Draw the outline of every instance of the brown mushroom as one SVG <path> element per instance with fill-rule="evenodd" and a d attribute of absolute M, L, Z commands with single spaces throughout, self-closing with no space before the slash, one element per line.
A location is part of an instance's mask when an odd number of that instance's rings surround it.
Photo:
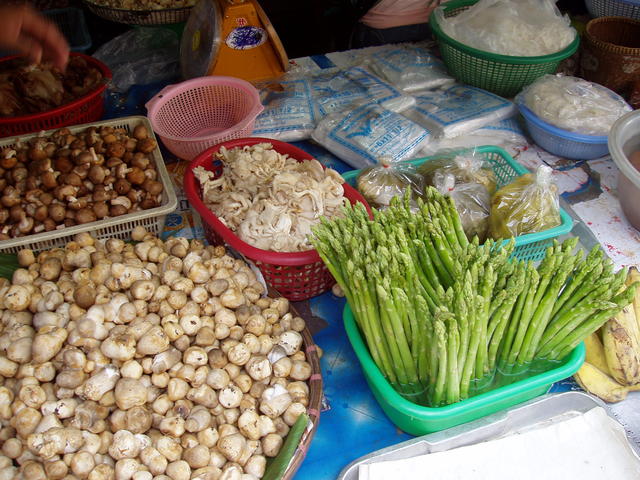
<path fill-rule="evenodd" d="M 37 207 L 33 215 L 34 219 L 40 222 L 43 222 L 48 216 L 49 215 L 47 206 L 43 205 Z"/>
<path fill-rule="evenodd" d="M 101 201 L 93 204 L 93 211 L 97 219 L 101 219 L 109 215 L 109 208 L 107 204 L 103 201 Z"/>
<path fill-rule="evenodd" d="M 157 149 L 157 143 L 154 139 L 150 138 L 139 140 L 137 146 L 138 151 L 145 153 L 151 153 L 156 147 Z"/>
<path fill-rule="evenodd" d="M 38 188 L 41 182 L 40 183 L 39 175 L 37 176 L 31 175 L 26 179 L 25 183 L 27 190 L 33 190 Z M 5 179 L 1 179 L 0 181 L 5 182 L 0 186 L 0 190 L 4 188 L 6 185 L 6 181 Z"/>
<path fill-rule="evenodd" d="M 51 204 L 48 209 L 49 216 L 54 222 L 58 223 L 62 222 L 65 217 L 66 213 L 66 208 L 61 204 L 57 203 L 55 204 Z M 47 226 L 45 222 L 45 228 Z"/>
<path fill-rule="evenodd" d="M 73 173 L 77 175 L 82 179 L 88 178 L 87 177 L 89 172 L 90 166 L 89 164 L 83 164 L 75 167 L 73 169 L 71 173 Z"/>
<path fill-rule="evenodd" d="M 117 142 L 112 142 L 108 144 L 105 152 L 107 156 L 112 157 L 122 158 L 126 150 L 125 146 L 121 143 L 116 141 Z"/>
<path fill-rule="evenodd" d="M 75 219 L 78 224 L 82 224 L 91 222 L 96 221 L 97 217 L 93 210 L 89 208 L 82 208 L 76 212 Z"/>
<path fill-rule="evenodd" d="M 51 231 L 56 229 L 56 222 L 51 218 L 47 218 L 43 221 L 43 225 L 45 229 L 45 231 Z"/>
<path fill-rule="evenodd" d="M 10 156 L 8 157 L 4 155 L 0 159 L 0 167 L 4 168 L 5 169 L 10 169 L 14 168 L 18 161 L 18 158 L 15 156 Z"/>
<path fill-rule="evenodd" d="M 135 127 L 133 131 L 133 137 L 138 140 L 142 140 L 148 138 L 148 131 L 145 125 L 141 124 Z"/>
<path fill-rule="evenodd" d="M 58 184 L 55 174 L 52 172 L 45 172 L 42 176 L 42 184 L 45 189 L 51 189 L 55 188 Z"/>
<path fill-rule="evenodd" d="M 38 161 L 47 158 L 47 152 L 41 147 L 43 146 L 39 144 L 35 144 L 29 148 L 28 155 L 31 161 Z"/>
<path fill-rule="evenodd" d="M 25 210 L 24 210 L 20 204 L 18 204 L 11 207 L 9 213 L 10 211 L 10 216 L 9 214 L 10 219 L 14 222 L 18 222 L 24 218 L 25 218 L 26 214 Z"/>
<path fill-rule="evenodd" d="M 47 206 L 51 204 L 53 200 L 53 196 L 51 193 L 45 192 L 40 195 L 39 199 L 42 204 L 47 205 Z"/>
<path fill-rule="evenodd" d="M 110 216 L 114 217 L 126 214 L 129 211 L 122 205 L 112 205 L 109 210 L 110 212 Z"/>
<path fill-rule="evenodd" d="M 24 216 L 26 217 L 22 218 L 18 224 L 17 228 L 21 234 L 25 234 L 30 233 L 34 226 L 34 219 L 31 217 Z"/>
<path fill-rule="evenodd" d="M 159 194 L 163 192 L 163 187 L 162 183 L 159 182 L 154 180 L 148 179 L 147 178 L 142 185 L 142 187 L 145 191 L 154 196 Z"/>
<path fill-rule="evenodd" d="M 144 170 L 145 169 L 149 166 L 150 162 L 150 160 L 147 155 L 141 152 L 136 152 L 138 153 L 135 153 L 131 162 L 132 166 L 140 168 Z"/>
<path fill-rule="evenodd" d="M 68 157 L 60 156 L 58 156 L 55 161 L 54 163 L 55 169 L 63 173 L 67 173 L 71 171 L 73 168 L 73 164 L 69 159 Z"/>
<path fill-rule="evenodd" d="M 72 172 L 65 175 L 62 181 L 66 184 L 71 185 L 78 187 L 82 186 L 82 180 L 78 174 L 73 172 Z"/>
<path fill-rule="evenodd" d="M 119 178 L 115 183 L 114 186 L 114 190 L 120 195 L 124 195 L 128 193 L 131 189 L 131 185 L 129 181 L 123 178 Z"/>
<path fill-rule="evenodd" d="M 144 171 L 137 167 L 133 167 L 126 176 L 127 180 L 131 183 L 135 185 L 140 185 L 144 183 L 145 179 Z"/>
<path fill-rule="evenodd" d="M 77 155 L 74 159 L 74 163 L 77 165 L 81 165 L 88 164 L 92 161 L 93 157 L 89 151 L 85 151 Z"/>
<path fill-rule="evenodd" d="M 104 202 L 110 199 L 111 198 L 111 194 L 107 191 L 103 185 L 97 185 L 94 189 L 92 194 L 92 198 L 94 202 Z"/>
<path fill-rule="evenodd" d="M 85 209 L 88 205 L 88 198 L 86 197 L 80 197 L 82 198 L 78 198 L 74 201 L 69 202 L 68 205 L 69 208 L 76 211 L 80 211 L 81 209 Z"/>
<path fill-rule="evenodd" d="M 3 195 L 0 201 L 1 201 L 2 205 L 6 207 L 11 207 L 20 203 L 20 196 L 18 191 L 13 187 L 10 186 L 4 189 Z"/>
<path fill-rule="evenodd" d="M 105 171 L 102 166 L 97 165 L 93 165 L 90 169 L 88 175 L 89 180 L 94 184 L 101 184 L 104 180 L 105 176 Z"/>

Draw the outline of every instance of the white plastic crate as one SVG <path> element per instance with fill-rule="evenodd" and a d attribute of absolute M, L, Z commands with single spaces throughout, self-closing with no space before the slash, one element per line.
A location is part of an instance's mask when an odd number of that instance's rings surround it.
<path fill-rule="evenodd" d="M 174 211 L 177 206 L 177 198 L 173 186 L 166 169 L 159 147 L 151 153 L 151 158 L 155 165 L 158 173 L 158 180 L 163 184 L 162 202 L 160 206 L 153 208 L 71 227 L 0 241 L 0 253 L 15 253 L 22 249 L 28 248 L 37 252 L 63 246 L 74 238 L 76 234 L 83 232 L 90 232 L 96 239 L 115 238 L 129 240 L 133 229 L 137 226 L 143 226 L 148 231 L 157 235 L 161 234 L 164 227 L 166 215 Z M 80 132 L 91 126 L 97 127 L 108 126 L 125 129 L 130 134 L 136 125 L 144 124 L 149 132 L 149 136 L 157 141 L 152 128 L 146 117 L 142 116 L 131 116 L 110 120 L 67 127 L 73 133 Z M 54 129 L 41 133 L 25 135 L 4 139 L 0 143 L 0 150 L 15 145 L 18 140 L 26 140 L 41 135 L 50 135 L 58 129 Z"/>

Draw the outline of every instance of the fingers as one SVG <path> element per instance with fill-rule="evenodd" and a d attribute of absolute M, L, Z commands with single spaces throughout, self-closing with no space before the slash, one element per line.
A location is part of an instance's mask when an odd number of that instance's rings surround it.
<path fill-rule="evenodd" d="M 0 47 L 11 50 L 15 50 L 27 54 L 30 60 L 37 63 L 43 60 L 51 61 L 57 67 L 64 71 L 68 60 L 69 48 L 67 41 L 56 26 L 29 6 L 25 5 L 18 7 L 0 7 Z"/>
<path fill-rule="evenodd" d="M 17 51 L 22 54 L 26 55 L 32 63 L 38 64 L 42 61 L 43 51 L 42 46 L 38 42 L 34 41 L 31 37 L 20 34 L 18 37 L 16 45 L 17 45 Z"/>
<path fill-rule="evenodd" d="M 24 10 L 21 34 L 22 35 L 31 37 L 32 41 L 40 45 L 41 51 L 41 57 L 52 61 L 55 66 L 63 70 L 66 66 L 69 54 L 69 47 L 66 40 L 55 24 L 46 19 L 29 7 Z"/>

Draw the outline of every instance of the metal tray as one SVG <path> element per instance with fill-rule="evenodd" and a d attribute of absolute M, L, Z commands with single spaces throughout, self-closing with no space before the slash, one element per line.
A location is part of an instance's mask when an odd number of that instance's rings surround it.
<path fill-rule="evenodd" d="M 517 431 L 521 432 L 532 427 L 567 419 L 586 412 L 597 406 L 603 406 L 611 418 L 615 418 L 604 403 L 583 392 L 568 392 L 557 394 L 547 394 L 525 403 L 469 423 L 431 434 L 426 435 L 379 450 L 359 458 L 347 465 L 338 476 L 338 480 L 358 480 L 359 465 L 375 463 L 381 461 L 399 460 L 427 454 L 439 452 L 500 438 Z M 633 442 L 629 442 L 634 451 L 640 455 L 640 447 Z"/>

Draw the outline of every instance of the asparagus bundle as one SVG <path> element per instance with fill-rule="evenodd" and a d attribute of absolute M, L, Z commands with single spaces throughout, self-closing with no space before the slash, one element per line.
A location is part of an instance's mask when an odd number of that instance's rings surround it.
<path fill-rule="evenodd" d="M 612 263 L 596 248 L 583 260 L 582 250 L 574 254 L 576 238 L 548 247 L 545 258 L 537 268 L 532 263 L 510 259 L 514 246 L 513 240 L 505 245 L 491 241 L 479 246 L 477 238 L 470 242 L 465 235 L 453 201 L 432 188 L 426 190 L 426 201 L 419 200 L 417 213 L 411 213 L 408 196 L 395 198 L 387 211 L 374 211 L 373 221 L 362 204 L 345 207 L 343 217 L 323 221 L 314 230 L 312 242 L 345 294 L 375 362 L 389 382 L 402 394 L 416 402 L 430 406 L 450 404 L 469 397 L 492 378 L 496 369 L 529 364 L 535 359 L 561 360 L 587 336 L 630 302 L 633 297 L 632 289 L 621 290 L 627 272 L 612 273 Z"/>

